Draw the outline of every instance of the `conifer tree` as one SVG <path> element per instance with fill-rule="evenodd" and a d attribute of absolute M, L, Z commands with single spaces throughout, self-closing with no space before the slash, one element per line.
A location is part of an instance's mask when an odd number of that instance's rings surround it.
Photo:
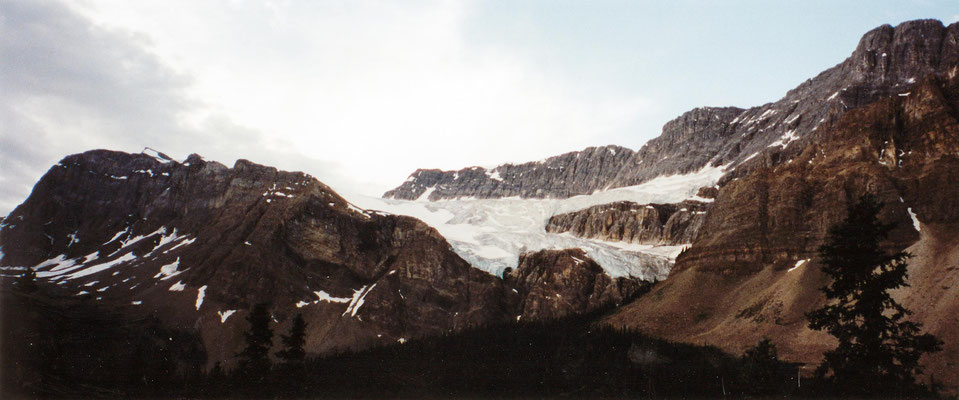
<path fill-rule="evenodd" d="M 269 325 L 271 317 L 268 303 L 259 303 L 254 305 L 246 319 L 250 325 L 249 331 L 245 333 L 246 348 L 238 354 L 241 358 L 240 363 L 240 368 L 244 373 L 262 376 L 267 373 L 270 368 L 269 351 L 272 344 L 273 332 Z"/>
<path fill-rule="evenodd" d="M 742 358 L 745 376 L 747 382 L 752 393 L 761 394 L 774 393 L 782 383 L 781 368 L 776 345 L 768 338 L 764 337 L 754 346 L 745 351 Z"/>
<path fill-rule="evenodd" d="M 839 345 L 833 350 L 826 352 L 818 373 L 834 384 L 843 394 L 862 395 L 886 395 L 915 393 L 925 388 L 915 383 L 915 377 L 922 372 L 919 361 L 922 354 L 941 350 L 941 342 L 930 334 L 920 334 L 921 324 L 904 319 L 912 313 L 890 297 L 890 290 L 906 286 L 908 253 L 900 252 L 886 254 L 879 243 L 887 237 L 894 225 L 879 222 L 878 215 L 882 205 L 874 195 L 867 194 L 849 208 L 846 219 L 831 228 L 824 244 L 818 249 L 823 272 L 832 278 L 832 283 L 822 289 L 828 301 L 824 307 L 807 314 L 810 328 L 825 331 L 838 339 Z"/>
<path fill-rule="evenodd" d="M 284 361 L 287 366 L 297 366 L 302 364 L 305 359 L 305 353 L 304 349 L 305 341 L 306 324 L 301 314 L 298 313 L 294 318 L 291 326 L 288 335 L 281 335 L 281 340 L 284 345 L 284 349 L 278 352 L 277 356 Z"/>

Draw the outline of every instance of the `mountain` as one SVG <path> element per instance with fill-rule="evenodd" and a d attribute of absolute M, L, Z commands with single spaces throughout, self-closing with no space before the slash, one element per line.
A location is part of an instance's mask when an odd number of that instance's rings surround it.
<path fill-rule="evenodd" d="M 411 200 L 425 196 L 430 200 L 462 198 L 496 198 L 518 196 L 525 198 L 566 197 L 593 193 L 598 190 L 636 185 L 661 176 L 691 173 L 709 165 L 735 167 L 749 161 L 777 164 L 792 156 L 803 145 L 794 145 L 823 125 L 836 122 L 845 112 L 906 91 L 908 87 L 929 74 L 942 72 L 959 61 L 959 24 L 954 23 L 946 27 L 938 20 L 918 20 L 903 23 L 896 27 L 883 25 L 865 34 L 849 58 L 791 90 L 779 101 L 747 109 L 706 107 L 694 109 L 665 124 L 661 136 L 651 140 L 637 151 L 617 146 L 593 147 L 534 162 L 516 165 L 508 164 L 490 169 L 475 167 L 455 171 L 417 170 L 400 186 L 385 193 L 383 197 Z"/>
<path fill-rule="evenodd" d="M 959 341 L 959 286 L 955 285 L 959 260 L 959 166 L 959 77 L 955 66 L 944 77 L 929 75 L 907 91 L 845 114 L 837 123 L 822 126 L 800 153 L 778 165 L 758 167 L 722 186 L 692 246 L 678 257 L 669 277 L 649 294 L 618 310 L 605 321 L 610 325 L 634 327 L 670 339 L 713 344 L 737 353 L 766 336 L 773 339 L 784 358 L 818 365 L 823 351 L 834 345 L 833 339 L 822 332 L 808 330 L 804 314 L 824 304 L 825 299 L 819 289 L 829 281 L 818 269 L 817 250 L 830 226 L 844 219 L 846 206 L 867 192 L 876 193 L 885 204 L 880 219 L 897 226 L 884 245 L 888 251 L 906 250 L 914 256 L 909 262 L 909 285 L 895 294 L 927 331 L 946 341 L 944 351 L 926 358 L 926 364 L 935 378 L 955 389 L 959 383 Z"/>
<path fill-rule="evenodd" d="M 34 268 L 41 284 L 115 309 L 132 320 L 156 316 L 163 328 L 191 332 L 200 336 L 208 367 L 217 361 L 230 365 L 243 344 L 246 311 L 258 302 L 269 302 L 278 332 L 283 332 L 294 315 L 301 312 L 309 324 L 307 351 L 314 354 L 349 348 L 361 348 L 519 318 L 545 318 L 587 311 L 544 292 L 542 299 L 529 282 L 517 286 L 475 268 L 457 255 L 437 231 L 415 218 L 359 209 L 311 176 L 297 172 L 286 172 L 239 159 L 232 168 L 194 155 L 179 163 L 159 154 L 135 154 L 98 150 L 66 157 L 43 176 L 27 200 L 0 223 L 0 263 L 7 277 L 19 275 L 25 268 Z M 638 279 L 623 277 L 614 295 L 593 299 L 591 307 L 621 300 L 639 287 Z M 595 277 L 567 286 L 566 290 L 594 290 Z M 538 261 L 531 259 L 522 270 L 535 282 Z M 525 312 L 523 304 L 534 302 L 549 309 Z"/>
<path fill-rule="evenodd" d="M 123 326 L 116 337 L 136 337 L 139 330 L 197 337 L 170 347 L 197 354 L 208 369 L 218 362 L 231 366 L 243 344 L 246 311 L 256 303 L 269 302 L 275 332 L 283 333 L 298 312 L 309 322 L 305 349 L 312 354 L 328 354 L 519 320 L 544 320 L 606 311 L 600 322 L 607 327 L 637 329 L 671 340 L 714 345 L 737 355 L 766 336 L 778 346 L 782 358 L 814 365 L 834 342 L 828 335 L 808 329 L 804 313 L 822 305 L 826 277 L 819 271 L 816 251 L 830 226 L 843 219 L 845 206 L 867 192 L 876 193 L 886 203 L 880 218 L 897 226 L 884 248 L 911 252 L 909 287 L 895 294 L 926 330 L 946 340 L 945 350 L 923 360 L 938 380 L 959 388 L 959 318 L 959 210 L 959 25 L 921 19 L 868 31 L 849 58 L 790 91 L 779 101 L 752 108 L 697 108 L 664 125 L 663 134 L 636 151 L 616 146 L 594 147 L 534 162 L 454 171 L 420 170 L 382 198 L 344 198 L 313 177 L 240 160 L 231 168 L 193 154 L 181 163 L 155 151 L 136 154 L 96 150 L 66 157 L 41 178 L 28 199 L 0 222 L 0 298 L 5 326 L 56 326 L 63 319 L 81 333 L 86 322 L 62 318 L 75 308 L 61 296 L 77 297 L 85 316 L 102 307 L 112 314 L 100 320 Z M 37 272 L 40 294 L 16 294 L 12 280 L 29 268 Z M 15 335 L 14 349 L 31 347 L 31 335 Z M 23 308 L 29 318 L 8 311 L 11 303 Z"/>
<path fill-rule="evenodd" d="M 540 161 L 524 163 L 519 165 L 507 164 L 488 170 L 482 167 L 470 167 L 455 171 L 443 171 L 436 169 L 421 169 L 416 171 L 400 186 L 385 193 L 383 197 L 408 200 L 424 199 L 433 200 L 468 197 L 485 198 L 498 198 L 518 196 L 524 198 L 566 198 L 574 195 L 587 194 L 607 186 L 615 177 L 621 166 L 636 155 L 632 150 L 618 146 L 591 147 L 579 152 L 572 152 Z"/>
<path fill-rule="evenodd" d="M 791 90 L 781 100 L 749 109 L 698 107 L 666 124 L 661 135 L 634 152 L 621 148 L 568 153 L 541 162 L 501 166 L 490 170 L 474 167 L 468 180 L 455 172 L 430 171 L 430 179 L 421 179 L 418 171 L 385 198 L 430 200 L 440 210 L 478 198 L 496 198 L 508 195 L 533 199 L 544 198 L 595 199 L 578 207 L 556 209 L 545 222 L 547 232 L 607 242 L 687 245 L 668 274 L 651 292 L 615 311 L 603 321 L 615 327 L 636 328 L 672 340 L 716 345 L 737 355 L 767 335 L 778 345 L 783 358 L 815 365 L 834 342 L 826 333 L 808 330 L 804 313 L 823 305 L 826 277 L 818 271 L 817 251 L 829 226 L 843 219 L 846 205 L 866 192 L 877 192 L 886 205 L 881 218 L 897 226 L 885 248 L 912 252 L 909 286 L 896 294 L 930 332 L 946 340 L 946 350 L 923 360 L 937 380 L 959 389 L 959 344 L 949 338 L 959 337 L 959 302 L 954 283 L 959 252 L 956 210 L 959 100 L 959 22 L 946 26 L 936 20 L 920 20 L 879 27 L 865 34 L 849 58 Z M 707 170 L 719 171 L 722 177 L 697 181 L 702 189 L 679 196 L 660 182 L 698 176 Z M 582 165 L 594 165 L 603 160 L 602 174 L 580 173 Z M 661 188 L 610 198 L 608 193 L 623 193 L 653 185 Z M 692 201 L 702 202 L 694 212 L 676 213 Z"/>

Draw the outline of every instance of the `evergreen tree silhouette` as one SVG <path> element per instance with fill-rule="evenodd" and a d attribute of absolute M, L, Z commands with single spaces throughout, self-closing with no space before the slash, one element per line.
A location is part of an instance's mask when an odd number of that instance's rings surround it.
<path fill-rule="evenodd" d="M 287 366 L 301 366 L 305 358 L 305 353 L 304 349 L 305 341 L 305 336 L 307 324 L 304 320 L 301 314 L 298 313 L 294 318 L 291 326 L 288 335 L 281 335 L 281 340 L 284 345 L 284 349 L 276 353 L 278 357 L 283 360 Z"/>
<path fill-rule="evenodd" d="M 774 393 L 783 380 L 781 365 L 776 347 L 769 338 L 764 337 L 753 347 L 746 350 L 742 358 L 743 362 L 743 371 L 751 392 L 758 394 L 767 394 Z"/>
<path fill-rule="evenodd" d="M 825 331 L 838 339 L 838 347 L 826 353 L 817 373 L 836 386 L 840 393 L 854 395 L 894 395 L 913 394 L 926 388 L 915 382 L 915 376 L 923 372 L 918 362 L 922 354 L 941 350 L 941 341 L 929 334 L 920 334 L 920 323 L 904 320 L 911 313 L 891 297 L 890 290 L 906 286 L 908 253 L 902 252 L 887 254 L 880 248 L 880 242 L 887 237 L 894 225 L 879 222 L 878 215 L 882 205 L 874 195 L 868 194 L 849 207 L 846 219 L 831 228 L 825 242 L 819 249 L 823 272 L 833 279 L 832 283 L 823 289 L 828 302 L 824 307 L 807 314 L 810 328 Z"/>
<path fill-rule="evenodd" d="M 273 331 L 269 326 L 271 315 L 269 311 L 269 305 L 266 303 L 259 303 L 253 306 L 249 314 L 246 318 L 250 325 L 249 331 L 245 333 L 246 348 L 237 355 L 241 357 L 240 364 L 240 368 L 241 372 L 250 376 L 257 376 L 262 377 L 269 371 L 271 364 L 269 358 L 269 351 L 272 344 Z"/>

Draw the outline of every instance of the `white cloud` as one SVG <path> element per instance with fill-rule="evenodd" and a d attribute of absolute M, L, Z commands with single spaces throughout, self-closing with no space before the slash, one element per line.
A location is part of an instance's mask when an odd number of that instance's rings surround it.
<path fill-rule="evenodd" d="M 319 171 L 318 176 L 338 172 L 335 163 L 312 160 L 291 146 L 270 147 L 275 142 L 258 131 L 235 123 L 227 116 L 190 95 L 195 80 L 173 70 L 162 60 L 146 50 L 152 46 L 147 36 L 90 26 L 90 22 L 61 4 L 53 2 L 2 2 L 0 6 L 0 135 L 0 215 L 5 215 L 26 198 L 33 185 L 48 168 L 66 155 L 96 148 L 106 148 L 135 152 L 148 145 L 181 157 L 195 151 L 215 159 L 229 161 L 242 157 L 295 169 L 308 166 Z"/>
<path fill-rule="evenodd" d="M 32 185 L 47 168 L 65 155 L 95 148 L 137 151 L 148 145 L 181 159 L 193 152 L 230 164 L 238 158 L 311 173 L 338 190 L 376 195 L 402 182 L 407 174 L 420 167 L 458 168 L 472 165 L 531 160 L 604 143 L 629 129 L 654 106 L 641 97 L 627 97 L 545 70 L 510 47 L 475 44 L 465 30 L 473 15 L 470 2 L 422 1 L 397 5 L 392 2 L 229 2 L 186 2 L 172 7 L 167 1 L 92 1 L 67 5 L 56 2 L 5 2 L 0 4 L 0 82 L 2 86 L 0 114 L 0 216 L 24 199 Z"/>
<path fill-rule="evenodd" d="M 236 2 L 228 6 L 195 2 L 174 8 L 165 3 L 136 3 L 138 8 L 104 1 L 85 11 L 104 24 L 138 30 L 157 39 L 157 51 L 163 59 L 197 79 L 191 92 L 237 123 L 270 134 L 267 143 L 277 148 L 291 147 L 309 157 L 337 162 L 354 177 L 371 182 L 376 192 L 396 185 L 417 167 L 459 168 L 470 165 L 529 160 L 603 143 L 602 138 L 621 132 L 652 105 L 645 99 L 618 96 L 539 70 L 512 49 L 477 45 L 469 41 L 464 28 L 473 17 L 470 2 L 426 1 L 398 4 L 392 2 L 280 3 L 257 4 Z"/>

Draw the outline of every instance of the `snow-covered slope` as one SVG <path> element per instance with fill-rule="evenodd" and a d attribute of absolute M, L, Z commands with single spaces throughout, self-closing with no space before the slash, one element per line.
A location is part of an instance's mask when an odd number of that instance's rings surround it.
<path fill-rule="evenodd" d="M 638 203 L 674 203 L 689 199 L 698 199 L 695 195 L 700 187 L 713 185 L 723 175 L 724 167 L 707 167 L 695 173 L 660 177 L 640 185 L 596 192 L 592 194 L 560 199 L 522 199 L 517 197 L 500 199 L 482 199 L 464 198 L 453 200 L 427 201 L 425 196 L 416 201 L 386 199 L 355 195 L 346 197 L 358 207 L 415 217 L 435 228 L 450 242 L 456 252 L 475 267 L 495 275 L 501 275 L 507 267 L 516 268 L 520 253 L 545 249 L 581 248 L 613 277 L 630 276 L 646 280 L 660 280 L 665 278 L 682 245 L 672 246 L 644 245 L 583 239 L 567 234 L 546 233 L 545 226 L 551 216 L 619 201 L 630 201 Z"/>

